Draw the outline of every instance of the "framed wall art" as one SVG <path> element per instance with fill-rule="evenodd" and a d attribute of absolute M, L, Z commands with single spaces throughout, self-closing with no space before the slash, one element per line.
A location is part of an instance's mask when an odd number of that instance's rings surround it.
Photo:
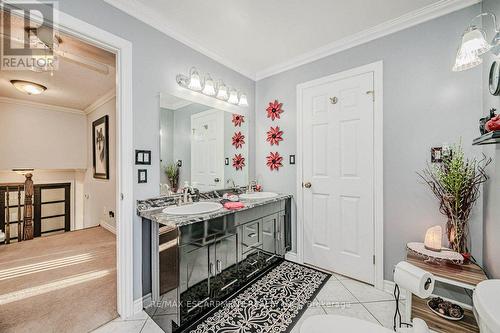
<path fill-rule="evenodd" d="M 109 119 L 108 114 L 92 122 L 93 152 L 93 168 L 94 172 L 93 177 L 97 179 L 109 179 Z"/>

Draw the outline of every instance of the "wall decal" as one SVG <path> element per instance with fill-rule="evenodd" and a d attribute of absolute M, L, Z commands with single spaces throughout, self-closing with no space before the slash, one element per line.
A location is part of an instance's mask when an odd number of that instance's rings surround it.
<path fill-rule="evenodd" d="M 235 154 L 235 156 L 233 158 L 233 167 L 237 170 L 242 170 L 245 165 L 245 158 L 240 154 Z"/>
<path fill-rule="evenodd" d="M 275 126 L 277 127 L 271 127 L 269 131 L 267 133 L 267 141 L 270 142 L 271 146 L 276 145 L 278 146 L 280 141 L 284 141 L 283 140 L 282 134 L 283 136 L 283 131 L 280 130 L 279 126 Z"/>
<path fill-rule="evenodd" d="M 232 138 L 232 144 L 236 149 L 241 148 L 242 148 L 245 143 L 244 138 L 245 140 L 245 136 L 239 131 L 240 132 L 235 132 Z"/>
<path fill-rule="evenodd" d="M 274 121 L 276 119 L 280 119 L 280 114 L 284 112 L 282 108 L 283 104 L 284 103 L 279 103 L 278 100 L 273 101 L 275 102 L 270 102 L 268 108 L 266 109 L 267 113 L 267 117 L 272 119 L 270 120 Z"/>
<path fill-rule="evenodd" d="M 244 117 L 243 115 L 235 114 L 233 114 L 232 119 L 232 121 L 235 127 L 241 127 L 242 123 L 244 123 L 245 122 Z"/>
<path fill-rule="evenodd" d="M 276 170 L 278 170 L 284 165 L 282 164 L 283 158 L 278 152 L 273 153 L 272 151 L 266 158 L 267 158 L 267 165 L 270 169 L 271 171 Z"/>

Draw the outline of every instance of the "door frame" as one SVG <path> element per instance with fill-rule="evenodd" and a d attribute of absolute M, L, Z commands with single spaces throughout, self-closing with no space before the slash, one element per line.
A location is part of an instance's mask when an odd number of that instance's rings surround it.
<path fill-rule="evenodd" d="M 133 245 L 133 234 L 135 207 L 133 198 L 134 176 L 133 135 L 132 73 L 133 69 L 132 54 L 132 43 L 122 38 L 56 9 L 54 10 L 57 21 L 55 25 L 58 30 L 76 37 L 83 41 L 114 53 L 116 57 L 116 175 L 116 205 L 117 281 L 117 310 L 122 318 L 131 317 L 135 312 L 142 311 L 142 298 L 139 304 L 134 304 L 133 294 L 134 290 L 133 279 L 134 260 Z"/>
<path fill-rule="evenodd" d="M 383 207 L 383 60 L 372 63 L 337 73 L 328 76 L 298 84 L 296 89 L 297 95 L 297 163 L 296 184 L 297 218 L 297 261 L 304 264 L 304 234 L 303 189 L 302 185 L 303 179 L 303 121 L 302 96 L 305 89 L 335 81 L 370 72 L 374 72 L 374 89 L 375 93 L 374 110 L 374 209 L 374 243 L 375 269 L 374 286 L 378 289 L 383 290 L 384 282 L 384 253 L 383 248 L 384 244 L 383 221 L 384 214 Z"/>

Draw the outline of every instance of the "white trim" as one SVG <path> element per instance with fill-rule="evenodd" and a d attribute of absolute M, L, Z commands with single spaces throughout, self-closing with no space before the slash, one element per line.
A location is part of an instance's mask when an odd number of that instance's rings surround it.
<path fill-rule="evenodd" d="M 304 243 L 303 234 L 304 223 L 302 206 L 303 204 L 302 184 L 303 180 L 303 148 L 302 144 L 303 140 L 302 133 L 303 129 L 302 118 L 302 91 L 306 88 L 345 78 L 370 72 L 374 72 L 374 88 L 375 92 L 374 113 L 374 253 L 376 257 L 374 282 L 377 289 L 383 290 L 384 286 L 384 282 L 383 275 L 384 271 L 383 238 L 383 170 L 383 62 L 379 61 L 373 63 L 303 83 L 297 85 L 297 154 L 296 158 L 297 172 L 296 184 L 297 202 L 297 259 L 299 263 L 304 263 L 303 252 Z"/>
<path fill-rule="evenodd" d="M 133 307 L 134 311 L 134 315 L 141 313 L 143 310 L 143 299 L 141 296 L 141 298 L 134 300 L 134 304 Z"/>
<path fill-rule="evenodd" d="M 103 0 L 107 3 L 150 26 L 183 44 L 214 60 L 223 65 L 255 81 L 255 74 L 251 71 L 236 65 L 227 59 L 201 45 L 199 42 L 187 37 L 170 27 L 167 20 L 147 6 L 134 0 Z"/>
<path fill-rule="evenodd" d="M 99 225 L 110 232 L 116 235 L 116 227 L 113 226 L 106 222 L 107 221 L 101 220 Z"/>
<path fill-rule="evenodd" d="M 285 255 L 285 259 L 293 262 L 299 263 L 299 259 L 297 253 L 289 252 L 288 251 Z"/>
<path fill-rule="evenodd" d="M 257 81 L 320 59 L 388 35 L 411 27 L 481 2 L 481 0 L 440 0 L 440 1 L 408 13 L 370 28 L 346 37 L 303 54 L 284 62 L 259 71 L 255 75 L 256 82 Z"/>
<path fill-rule="evenodd" d="M 90 114 L 106 103 L 110 101 L 112 99 L 116 97 L 116 89 L 113 88 L 95 101 L 82 111 L 87 115 L 88 115 Z"/>
<path fill-rule="evenodd" d="M 85 115 L 84 111 L 79 109 L 59 106 L 55 105 L 24 100 L 6 97 L 0 97 L 0 103 L 24 106 L 36 108 L 48 111 L 53 111 L 70 113 L 74 114 Z"/>
<path fill-rule="evenodd" d="M 117 243 L 117 305 L 118 313 L 124 318 L 130 317 L 134 314 L 133 283 L 133 267 L 134 263 L 133 246 L 133 230 L 135 211 L 135 207 L 133 199 L 133 183 L 134 179 L 133 164 L 134 159 L 133 152 L 133 120 L 132 97 L 133 93 L 132 84 L 132 73 L 133 69 L 132 54 L 132 43 L 124 39 L 58 10 L 54 10 L 58 18 L 56 28 L 65 33 L 75 36 L 81 40 L 115 53 L 117 58 L 117 89 L 116 93 L 117 99 L 116 117 L 117 125 L 117 151 L 116 155 L 117 165 L 116 199 Z M 142 263 L 136 263 L 141 267 Z M 140 291 L 143 286 L 139 286 Z"/>
<path fill-rule="evenodd" d="M 150 307 L 152 304 L 152 296 L 150 292 L 142 297 L 142 306 L 141 310 Z"/>

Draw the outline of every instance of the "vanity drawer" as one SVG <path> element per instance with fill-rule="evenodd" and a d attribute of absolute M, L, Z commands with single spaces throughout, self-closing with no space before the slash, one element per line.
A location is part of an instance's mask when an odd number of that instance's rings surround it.
<path fill-rule="evenodd" d="M 245 253 L 251 250 L 256 247 L 261 245 L 262 239 L 262 220 L 260 219 L 253 222 L 246 224 L 242 226 L 242 252 Z"/>

